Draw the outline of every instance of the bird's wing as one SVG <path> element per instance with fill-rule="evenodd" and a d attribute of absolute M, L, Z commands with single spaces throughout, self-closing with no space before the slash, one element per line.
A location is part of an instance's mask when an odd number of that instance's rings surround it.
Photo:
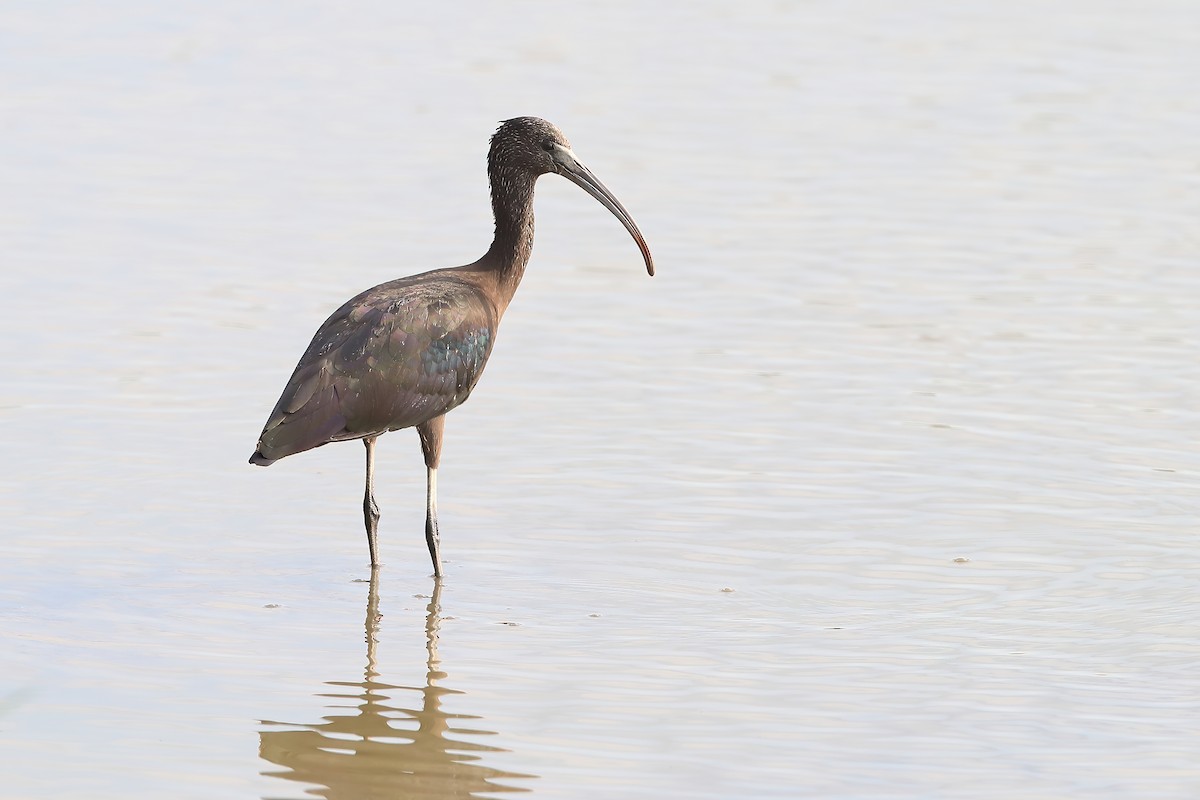
<path fill-rule="evenodd" d="M 318 330 L 296 368 L 263 430 L 253 462 L 262 464 L 333 441 L 358 438 L 418 424 L 442 414 L 465 401 L 482 372 L 493 343 L 497 317 L 494 305 L 476 288 L 463 280 L 447 278 L 413 284 L 404 279 L 370 289 L 342 306 Z"/>

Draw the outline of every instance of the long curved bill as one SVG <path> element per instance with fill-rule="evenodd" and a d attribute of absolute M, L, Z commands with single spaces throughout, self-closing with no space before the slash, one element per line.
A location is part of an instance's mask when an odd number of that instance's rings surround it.
<path fill-rule="evenodd" d="M 648 274 L 652 277 L 655 273 L 651 254 L 645 241 L 633 218 L 617 199 L 583 164 L 578 161 L 570 150 L 560 147 L 555 155 L 562 168 L 561 174 L 583 189 L 608 209 L 624 226 L 633 237 L 643 256 Z"/>

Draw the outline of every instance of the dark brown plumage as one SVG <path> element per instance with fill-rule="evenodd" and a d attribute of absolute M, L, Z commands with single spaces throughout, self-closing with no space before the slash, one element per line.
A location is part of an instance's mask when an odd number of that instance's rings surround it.
<path fill-rule="evenodd" d="M 377 534 L 379 514 L 373 491 L 374 441 L 386 431 L 417 427 L 428 471 L 426 537 L 436 575 L 441 575 L 436 509 L 436 480 L 445 414 L 465 401 L 478 381 L 492 349 L 500 320 L 522 277 L 532 249 L 534 184 L 540 175 L 553 172 L 568 178 L 601 202 L 624 224 L 640 248 L 649 274 L 654 275 L 652 257 L 634 221 L 613 195 L 576 159 L 563 133 L 546 121 L 530 116 L 504 121 L 492 137 L 487 164 L 497 230 L 491 247 L 477 262 L 459 267 L 436 270 L 384 283 L 353 297 L 321 325 L 296 367 L 263 430 L 250 463 L 266 466 L 284 457 L 336 441 L 363 439 L 367 453 L 364 513 L 372 565 L 378 565 Z"/>

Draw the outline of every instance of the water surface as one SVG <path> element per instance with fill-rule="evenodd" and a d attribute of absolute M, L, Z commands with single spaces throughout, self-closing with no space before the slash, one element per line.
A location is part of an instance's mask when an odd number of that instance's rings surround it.
<path fill-rule="evenodd" d="M 51 2 L 6 10 L 0 19 L 1 327 L 9 358 L 0 389 L 4 455 L 0 478 L 0 797 L 242 797 L 899 798 L 1193 798 L 1200 792 L 1200 604 L 1197 599 L 1200 174 L 1200 11 L 1192 3 L 862 2 L 610 4 L 576 11 L 538 2 L 440 7 L 116 3 L 90 9 Z M 433 584 L 421 535 L 424 481 L 415 434 L 392 433 L 377 448 L 384 566 L 372 592 L 360 519 L 362 447 L 338 444 L 258 470 L 245 464 L 264 419 L 314 327 L 354 292 L 399 275 L 475 259 L 491 231 L 482 161 L 497 120 L 531 112 L 560 123 L 584 160 L 638 218 L 659 268 L 650 280 L 621 226 L 576 187 L 550 176 L 539 185 L 537 250 L 479 388 L 449 419 L 440 490 L 446 581 Z"/>

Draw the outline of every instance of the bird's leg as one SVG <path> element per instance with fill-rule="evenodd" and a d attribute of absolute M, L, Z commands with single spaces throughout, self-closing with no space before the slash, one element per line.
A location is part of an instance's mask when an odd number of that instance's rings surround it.
<path fill-rule="evenodd" d="M 417 426 L 427 469 L 427 498 L 426 539 L 433 565 L 435 576 L 441 577 L 443 573 L 440 555 L 436 502 L 437 470 L 440 460 L 444 423 L 444 415 L 434 418 Z"/>
<path fill-rule="evenodd" d="M 374 496 L 374 447 L 378 436 L 371 436 L 363 439 L 366 450 L 366 468 L 365 489 L 363 506 L 364 518 L 369 547 L 371 566 L 375 567 L 379 566 L 377 541 L 378 537 L 378 524 L 380 517 L 380 512 Z"/>

